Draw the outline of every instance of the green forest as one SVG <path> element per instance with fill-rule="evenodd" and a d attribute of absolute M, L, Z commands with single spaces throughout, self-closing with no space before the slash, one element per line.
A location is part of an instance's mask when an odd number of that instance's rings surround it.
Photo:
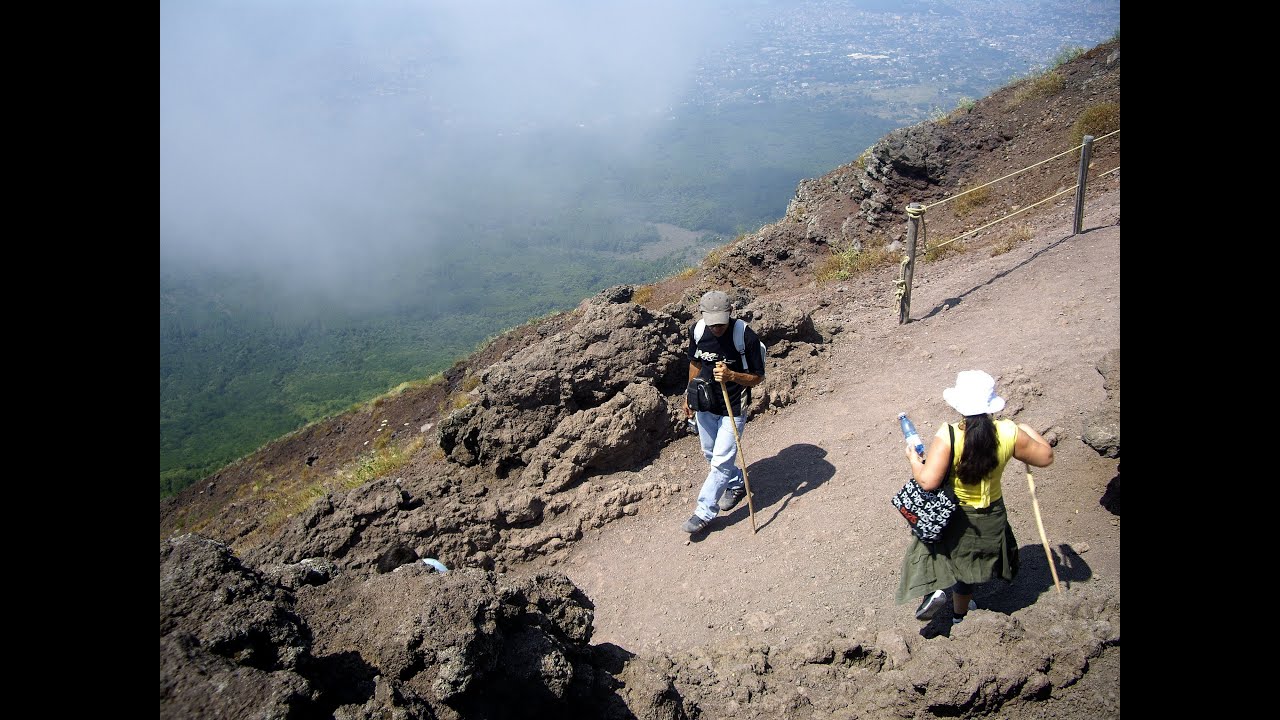
<path fill-rule="evenodd" d="M 318 295 L 301 307 L 264 276 L 162 265 L 160 280 L 160 496 L 168 496 L 284 434 L 370 399 L 402 383 L 432 377 L 505 330 L 553 312 L 572 308 L 583 298 L 614 284 L 651 282 L 694 264 L 711 249 L 782 216 L 798 182 L 850 161 L 893 127 L 890 122 L 864 113 L 773 104 L 695 111 L 648 140 L 644 154 L 618 155 L 596 145 L 550 141 L 543 146 L 552 177 L 571 178 L 549 204 L 506 197 L 482 207 L 461 204 L 454 215 L 432 216 L 433 228 L 445 228 L 450 241 L 397 258 L 377 277 L 377 299 L 351 304 Z M 700 232 L 703 238 L 693 247 L 657 259 L 638 252 L 660 239 L 652 223 L 667 223 Z"/>

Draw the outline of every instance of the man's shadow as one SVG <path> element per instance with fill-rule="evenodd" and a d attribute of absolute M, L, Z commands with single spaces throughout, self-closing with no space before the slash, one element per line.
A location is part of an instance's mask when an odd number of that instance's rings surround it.
<path fill-rule="evenodd" d="M 747 470 L 747 477 L 752 493 L 752 504 L 756 513 L 756 531 L 768 525 L 785 509 L 792 499 L 804 494 L 821 485 L 835 474 L 835 467 L 824 459 L 828 451 L 815 445 L 802 443 L 786 447 L 774 456 L 750 463 Z M 750 511 L 745 500 L 721 521 L 727 526 L 741 521 L 748 521 Z M 761 511 L 772 507 L 772 512 L 764 516 Z"/>

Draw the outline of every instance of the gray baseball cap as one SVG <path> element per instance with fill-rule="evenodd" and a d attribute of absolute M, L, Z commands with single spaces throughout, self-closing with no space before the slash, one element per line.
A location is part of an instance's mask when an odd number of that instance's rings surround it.
<path fill-rule="evenodd" d="M 728 324 L 730 317 L 731 306 L 727 294 L 721 291 L 711 291 L 704 294 L 700 303 L 702 318 L 707 325 Z"/>

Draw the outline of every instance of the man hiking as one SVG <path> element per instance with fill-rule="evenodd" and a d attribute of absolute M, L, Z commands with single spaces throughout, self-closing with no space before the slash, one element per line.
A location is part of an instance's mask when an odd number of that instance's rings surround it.
<path fill-rule="evenodd" d="M 732 510 L 746 495 L 742 470 L 735 465 L 738 451 L 733 422 L 740 438 L 746 422 L 746 407 L 750 398 L 749 390 L 764 379 L 764 352 L 757 334 L 741 320 L 732 320 L 730 300 L 725 292 L 711 291 L 703 295 L 700 304 L 701 320 L 690 327 L 688 347 L 690 389 L 685 398 L 685 417 L 695 417 L 702 449 L 711 467 L 701 489 L 693 515 L 682 525 L 682 530 L 691 534 L 703 531 L 719 512 Z M 721 383 L 726 387 L 731 407 L 726 408 Z"/>

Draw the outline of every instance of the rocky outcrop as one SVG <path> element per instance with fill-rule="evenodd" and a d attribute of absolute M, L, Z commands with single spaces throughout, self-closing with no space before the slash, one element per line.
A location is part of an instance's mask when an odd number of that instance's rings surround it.
<path fill-rule="evenodd" d="M 475 569 L 439 573 L 414 559 L 385 572 L 344 570 L 316 584 L 290 589 L 236 559 L 225 546 L 191 534 L 161 543 L 161 717 L 485 718 L 573 717 L 683 719 L 690 718 L 889 717 L 990 715 L 1038 700 L 1081 679 L 1091 659 L 1120 649 L 1120 601 L 1084 586 L 1049 596 L 1011 615 L 976 609 L 959 627 L 942 618 L 950 637 L 925 636 L 914 627 L 878 626 L 871 620 L 847 634 L 841 631 L 773 646 L 737 640 L 692 652 L 639 657 L 613 645 L 592 645 L 592 603 L 562 574 L 553 572 L 518 578 Z"/>
<path fill-rule="evenodd" d="M 648 659 L 646 668 L 661 667 L 672 680 L 671 690 L 690 717 L 715 718 L 998 716 L 1021 705 L 1041 701 L 1055 689 L 1074 685 L 1086 671 L 1091 658 L 1120 650 L 1119 600 L 1081 588 L 1048 597 L 1010 616 L 982 610 L 971 611 L 965 622 L 949 630 L 949 638 L 924 639 L 919 632 L 898 627 L 863 626 L 848 634 L 806 638 L 794 644 L 775 646 L 753 644 L 740 640 L 692 653 Z"/>
<path fill-rule="evenodd" d="M 522 697 L 528 711 L 545 704 L 548 709 L 569 704 L 571 688 L 591 681 L 589 641 L 592 616 L 589 602 L 564 576 L 553 574 L 520 580 L 500 579 L 490 572 L 467 570 L 438 574 L 421 563 L 409 563 L 389 573 L 366 576 L 354 574 L 336 579 L 333 587 L 301 593 L 299 603 L 319 639 L 314 651 L 318 665 L 337 658 L 360 658 L 369 680 L 387 685 L 386 697 L 397 698 L 401 706 L 430 708 L 433 717 L 486 716 L 480 711 L 497 703 L 502 695 Z M 385 708 L 370 682 L 364 683 L 367 699 L 351 710 L 356 717 L 374 717 Z"/>
<path fill-rule="evenodd" d="M 676 421 L 664 397 L 651 385 L 631 384 L 602 405 L 570 416 L 528 453 L 528 461 L 520 482 L 523 487 L 548 492 L 557 492 L 575 483 L 592 470 L 632 466 L 656 453 L 670 436 Z"/>
<path fill-rule="evenodd" d="M 640 465 L 655 455 L 682 427 L 682 400 L 687 377 L 685 345 L 701 291 L 656 312 L 630 302 L 633 288 L 618 285 L 583 303 L 575 321 L 483 371 L 469 405 L 451 414 L 437 431 L 441 450 L 459 470 L 430 484 L 409 477 L 377 493 L 386 516 L 365 523 L 354 499 L 331 497 L 309 509 L 294 533 L 284 561 L 294 563 L 311 556 L 336 557 L 378 533 L 384 545 L 394 541 L 392 527 L 416 536 L 402 539 L 471 566 L 487 567 L 558 550 L 580 538 L 582 530 L 625 515 L 627 504 L 677 491 L 672 484 L 650 480 L 611 488 L 592 487 L 576 493 L 577 486 L 594 475 Z M 801 378 L 816 367 L 824 342 L 807 312 L 775 301 L 755 301 L 751 292 L 737 287 L 731 292 L 736 315 L 748 322 L 768 347 L 767 380 L 753 391 L 750 409 L 754 415 L 795 402 Z M 480 495 L 449 490 L 469 483 L 472 476 L 483 488 Z M 506 483 L 484 480 L 491 476 L 506 479 Z"/>
<path fill-rule="evenodd" d="M 386 573 L 347 572 L 293 591 L 243 564 L 224 546 L 194 534 L 161 542 L 161 718 L 230 717 L 259 718 L 316 717 L 366 718 L 391 717 L 443 718 L 552 716 L 560 713 L 598 715 L 592 708 L 609 706 L 611 688 L 594 665 L 598 660 L 590 644 L 592 605 L 563 575 L 554 573 L 514 580 L 477 570 L 438 574 L 422 563 L 410 562 Z"/>
<path fill-rule="evenodd" d="M 1081 439 L 1103 457 L 1120 458 L 1120 348 L 1115 348 L 1098 361 L 1096 368 L 1103 378 L 1103 387 L 1107 395 L 1104 403 L 1086 419 Z M 1118 464 L 1116 474 L 1108 483 L 1099 503 L 1116 515 L 1120 515 L 1121 482 Z"/>
<path fill-rule="evenodd" d="M 1120 458 L 1120 350 L 1116 347 L 1097 362 L 1096 368 L 1103 378 L 1103 387 L 1106 393 L 1106 401 L 1086 419 L 1081 439 L 1101 455 L 1110 458 Z"/>
<path fill-rule="evenodd" d="M 546 467 L 548 458 L 557 455 L 557 447 L 567 448 L 590 418 L 577 416 L 597 410 L 634 385 L 646 385 L 651 392 L 632 390 L 628 398 L 646 398 L 650 402 L 634 405 L 619 400 L 610 408 L 622 425 L 658 432 L 658 437 L 645 439 L 651 450 L 655 441 L 670 438 L 675 424 L 657 422 L 653 399 L 659 395 L 672 395 L 684 389 L 680 331 L 674 318 L 628 302 L 594 301 L 586 303 L 576 323 L 569 330 L 551 335 L 483 371 L 472 404 L 454 413 L 440 424 L 438 442 L 449 459 L 463 466 L 481 466 L 502 478 L 537 461 Z M 605 455 L 628 454 L 622 447 L 636 438 L 617 433 L 611 438 L 597 438 L 614 443 L 603 450 Z M 576 427 L 560 427 L 572 418 Z M 573 471 L 562 471 L 557 476 L 572 475 Z M 528 482 L 541 484 L 533 474 Z M 552 468 L 543 467 L 543 476 Z"/>
<path fill-rule="evenodd" d="M 947 183 L 954 183 L 958 169 L 954 161 L 955 130 L 932 123 L 923 123 L 891 132 L 863 153 L 858 161 L 841 166 L 821 177 L 801 180 L 783 219 L 743 238 L 726 253 L 713 270 L 716 279 L 725 284 L 746 284 L 756 287 L 796 286 L 813 278 L 814 270 L 836 250 L 851 246 L 858 250 L 883 245 L 903 235 L 906 203 L 923 201 L 940 194 Z"/>
<path fill-rule="evenodd" d="M 295 612 L 292 593 L 242 565 L 226 546 L 191 534 L 160 543 L 160 718 L 222 717 L 285 718 L 314 704 L 318 692 L 301 671 L 309 652 L 308 631 Z"/>

